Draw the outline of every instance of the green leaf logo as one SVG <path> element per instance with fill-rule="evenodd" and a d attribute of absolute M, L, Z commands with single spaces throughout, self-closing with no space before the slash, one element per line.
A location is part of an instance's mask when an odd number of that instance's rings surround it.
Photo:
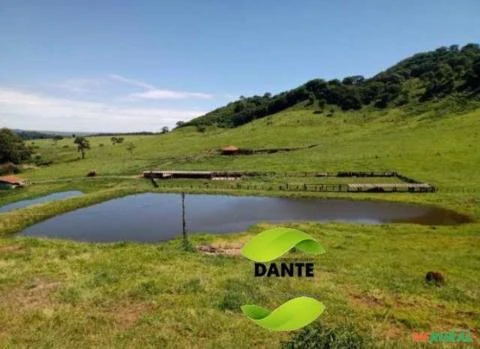
<path fill-rule="evenodd" d="M 256 262 L 268 262 L 280 257 L 286 253 L 294 247 L 304 252 L 311 254 L 321 254 L 325 253 L 325 249 L 314 239 L 308 234 L 296 229 L 281 227 L 267 230 L 257 235 L 244 245 L 241 251 L 242 255 L 247 258 Z"/>
<path fill-rule="evenodd" d="M 264 308 L 253 304 L 244 305 L 240 308 L 244 314 L 255 323 L 264 328 L 273 331 L 289 331 L 301 328 L 311 323 L 324 312 L 325 306 L 320 302 L 312 298 L 303 296 L 292 299 L 281 305 L 273 311 Z M 304 252 L 312 254 L 321 254 L 325 253 L 325 249 L 314 239 L 309 235 L 299 230 L 282 227 L 265 230 L 253 238 L 242 248 L 241 253 L 247 258 L 256 262 L 269 262 L 283 255 L 289 251 L 294 247 Z"/>
<path fill-rule="evenodd" d="M 245 305 L 241 307 L 242 312 L 254 322 L 264 328 L 273 331 L 289 331 L 301 328 L 311 323 L 324 312 L 325 306 L 320 302 L 315 299 L 303 296 L 292 299 L 283 304 L 271 312 L 267 309 L 254 305 Z"/>

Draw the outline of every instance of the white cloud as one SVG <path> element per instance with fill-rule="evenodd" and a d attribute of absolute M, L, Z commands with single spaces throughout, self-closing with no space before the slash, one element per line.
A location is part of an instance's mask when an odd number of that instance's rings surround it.
<path fill-rule="evenodd" d="M 116 74 L 111 74 L 106 77 L 92 78 L 79 78 L 69 79 L 62 82 L 50 85 L 65 91 L 72 92 L 78 94 L 95 93 L 96 96 L 100 93 L 107 93 L 113 90 L 118 92 L 123 90 L 125 95 L 121 97 L 117 97 L 118 100 L 128 101 L 151 100 L 175 100 L 198 99 L 206 100 L 215 98 L 210 94 L 198 92 L 189 92 L 164 89 L 160 89 L 152 85 L 139 80 L 129 78 Z M 131 87 L 139 88 L 143 91 L 131 93 Z M 130 87 L 129 91 L 124 89 Z M 122 84 L 115 84 L 119 82 Z"/>
<path fill-rule="evenodd" d="M 152 90 L 156 88 L 152 85 L 145 83 L 141 81 L 136 80 L 127 78 L 120 75 L 114 74 L 110 74 L 109 77 L 110 79 L 128 84 L 134 86 Z"/>
<path fill-rule="evenodd" d="M 109 77 L 110 79 L 124 83 L 133 86 L 140 87 L 146 90 L 142 92 L 134 93 L 128 95 L 129 99 L 159 100 L 176 99 L 174 100 L 183 99 L 212 99 L 213 95 L 197 92 L 189 92 L 169 90 L 163 89 L 159 89 L 152 85 L 138 80 L 127 78 L 117 74 L 110 74 Z"/>
<path fill-rule="evenodd" d="M 49 93 L 44 90 L 44 94 L 29 92 L 0 86 L 0 127 L 4 126 L 16 128 L 44 130 L 109 132 L 122 131 L 140 131 L 144 130 L 155 131 L 160 129 L 164 126 L 173 127 L 177 121 L 185 121 L 197 116 L 205 114 L 205 110 L 196 110 L 185 107 L 173 108 L 161 108 L 157 104 L 169 100 L 182 100 L 182 104 L 188 99 L 207 100 L 214 97 L 206 93 L 177 91 L 165 89 L 159 89 L 150 84 L 116 74 L 111 74 L 107 76 L 92 78 L 79 78 L 69 79 L 57 84 L 46 84 L 58 88 Z M 89 101 L 85 100 L 88 95 Z"/>
<path fill-rule="evenodd" d="M 187 99 L 191 98 L 204 99 L 212 99 L 213 97 L 212 95 L 203 93 L 193 92 L 186 92 L 167 90 L 153 89 L 155 90 L 144 91 L 146 92 L 136 93 L 130 94 L 130 97 L 136 99 L 160 100 L 165 99 Z"/>
<path fill-rule="evenodd" d="M 129 107 L 113 104 L 82 101 L 48 96 L 0 87 L 0 126 L 16 128 L 44 130 L 104 132 L 111 131 L 140 131 L 144 130 L 157 131 L 163 126 L 173 127 L 177 121 L 184 121 L 205 113 L 205 111 L 195 110 Z"/>

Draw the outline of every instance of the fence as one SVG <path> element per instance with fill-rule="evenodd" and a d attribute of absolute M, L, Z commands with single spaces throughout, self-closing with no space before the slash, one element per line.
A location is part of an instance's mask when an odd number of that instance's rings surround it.
<path fill-rule="evenodd" d="M 249 190 L 264 191 L 318 192 L 339 192 L 358 193 L 363 192 L 374 193 L 397 192 L 407 192 L 411 193 L 428 192 L 435 192 L 436 188 L 426 184 L 419 185 L 397 184 L 393 185 L 387 184 L 362 185 L 348 184 L 294 184 L 294 185 L 286 183 L 282 184 L 272 184 L 234 183 L 217 182 L 215 183 L 204 183 L 203 186 L 195 185 L 190 183 L 178 186 L 178 188 L 205 189 Z M 160 186 L 167 188 L 177 188 L 169 184 Z M 159 187 L 158 181 L 154 186 Z"/>
<path fill-rule="evenodd" d="M 329 172 L 282 172 L 282 173 L 262 171 L 144 171 L 144 177 L 151 179 L 153 185 L 156 187 L 165 180 L 167 173 L 169 178 L 210 179 L 226 179 L 224 181 L 203 182 L 203 188 L 272 191 L 270 190 L 287 191 L 324 192 L 348 192 L 352 193 L 365 192 L 379 193 L 386 192 L 408 192 L 412 193 L 421 192 L 434 192 L 438 189 L 432 185 L 418 181 L 393 171 L 351 171 Z M 315 184 L 265 183 L 260 184 L 248 182 L 235 181 L 235 184 L 226 180 L 227 179 L 238 179 L 241 177 L 262 177 L 260 176 L 292 178 L 293 177 L 327 177 L 348 178 L 367 177 L 396 177 L 404 182 L 398 184 L 386 183 L 388 184 L 362 183 L 358 184 L 354 183 L 319 183 Z M 198 185 L 188 184 L 180 187 L 184 188 L 199 189 Z M 155 178 L 163 178 L 163 180 L 158 180 Z M 171 184 L 165 187 L 173 187 Z"/>

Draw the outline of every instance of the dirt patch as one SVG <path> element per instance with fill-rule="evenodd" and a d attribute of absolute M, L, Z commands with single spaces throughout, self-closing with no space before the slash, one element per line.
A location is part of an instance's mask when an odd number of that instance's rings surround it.
<path fill-rule="evenodd" d="M 383 299 L 370 294 L 363 293 L 359 294 L 355 293 L 349 293 L 350 300 L 354 303 L 358 305 L 366 306 L 371 307 L 385 306 L 385 303 Z"/>
<path fill-rule="evenodd" d="M 351 301 L 352 302 L 357 305 L 361 305 L 371 307 L 380 306 L 378 307 L 412 308 L 420 306 L 426 306 L 427 304 L 431 307 L 436 306 L 428 300 L 421 298 L 403 297 L 399 295 L 377 294 L 370 292 L 363 292 L 356 290 L 357 291 L 348 290 L 348 296 Z M 438 308 L 440 309 L 443 307 L 439 306 Z"/>
<path fill-rule="evenodd" d="M 204 254 L 209 255 L 218 255 L 235 256 L 239 256 L 241 253 L 241 249 L 244 245 L 240 243 L 228 243 L 220 245 L 215 244 L 205 245 L 201 245 L 196 247 L 198 251 Z"/>
<path fill-rule="evenodd" d="M 112 315 L 116 324 L 116 327 L 120 330 L 126 330 L 134 325 L 142 316 L 142 315 L 146 313 L 150 310 L 151 306 L 147 304 L 127 304 L 116 307 L 112 311 Z"/>
<path fill-rule="evenodd" d="M 419 304 L 413 301 L 405 299 L 403 299 L 399 297 L 395 297 L 393 301 L 394 301 L 395 305 L 408 308 L 409 307 L 415 307 Z M 426 303 L 421 303 L 424 304 Z"/>
<path fill-rule="evenodd" d="M 480 318 L 480 312 L 470 311 L 458 311 L 458 309 L 455 313 L 457 317 L 470 319 L 479 318 Z"/>
<path fill-rule="evenodd" d="M 50 296 L 58 287 L 59 283 L 44 279 L 38 278 L 34 280 L 17 287 L 13 288 L 4 294 L 0 294 L 0 303 L 16 309 L 43 309 L 52 306 L 53 302 L 51 300 Z"/>
<path fill-rule="evenodd" d="M 393 326 L 391 327 L 389 327 L 384 333 L 384 337 L 389 340 L 398 338 L 405 335 L 405 330 L 401 328 Z"/>
<path fill-rule="evenodd" d="M 20 245 L 8 245 L 4 246 L 0 246 L 0 253 L 4 253 L 17 252 L 24 250 L 24 247 Z"/>

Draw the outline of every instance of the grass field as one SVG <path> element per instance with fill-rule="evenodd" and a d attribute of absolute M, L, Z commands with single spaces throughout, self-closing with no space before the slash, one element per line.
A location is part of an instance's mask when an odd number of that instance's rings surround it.
<path fill-rule="evenodd" d="M 290 339 L 293 333 L 271 333 L 257 327 L 240 313 L 239 306 L 251 301 L 273 309 L 287 299 L 301 295 L 310 295 L 323 301 L 328 309 L 318 322 L 333 327 L 348 323 L 379 347 L 406 348 L 415 346 L 411 338 L 413 332 L 464 329 L 478 335 L 480 330 L 480 295 L 478 284 L 480 273 L 480 188 L 479 165 L 480 109 L 454 113 L 433 105 L 425 112 L 396 109 L 385 111 L 336 112 L 332 118 L 302 108 L 294 109 L 256 121 L 239 128 L 226 130 L 210 128 L 202 134 L 193 128 L 184 128 L 166 135 L 125 137 L 124 144 L 112 145 L 108 137 L 92 137 L 85 161 L 80 159 L 71 139 L 34 141 L 42 158 L 54 162 L 50 166 L 27 170 L 21 175 L 34 183 L 24 189 L 0 193 L 0 204 L 57 191 L 76 189 L 85 192 L 84 196 L 59 203 L 48 203 L 0 215 L 0 347 L 151 347 L 272 348 Z M 444 206 L 469 215 L 477 222 L 459 226 L 423 226 L 404 224 L 391 224 L 375 226 L 355 224 L 292 224 L 316 237 L 328 249 L 326 254 L 315 258 L 315 279 L 254 279 L 252 263 L 240 257 L 211 256 L 181 250 L 179 241 L 147 245 L 134 243 L 94 244 L 44 239 L 17 238 L 12 234 L 28 225 L 54 215 L 122 195 L 148 191 L 222 191 L 195 181 L 166 181 L 162 188 L 154 189 L 149 181 L 135 178 L 142 170 L 167 169 L 289 171 L 371 171 L 394 170 L 413 178 L 439 186 L 438 192 L 422 194 L 371 194 L 299 193 L 228 191 L 233 194 L 258 194 L 392 200 Z M 229 144 L 250 148 L 283 147 L 319 144 L 318 147 L 291 152 L 225 157 L 212 151 Z M 206 234 L 192 237 L 192 244 L 239 244 L 266 226 L 254 226 L 246 232 L 219 236 Z M 448 281 L 444 287 L 429 286 L 422 279 L 429 270 L 441 271 Z M 93 179 L 84 178 L 93 168 L 100 177 Z M 137 145 L 132 155 L 125 149 L 128 142 Z M 303 178 L 288 178 L 291 184 Z M 306 258 L 292 253 L 289 258 Z"/>

